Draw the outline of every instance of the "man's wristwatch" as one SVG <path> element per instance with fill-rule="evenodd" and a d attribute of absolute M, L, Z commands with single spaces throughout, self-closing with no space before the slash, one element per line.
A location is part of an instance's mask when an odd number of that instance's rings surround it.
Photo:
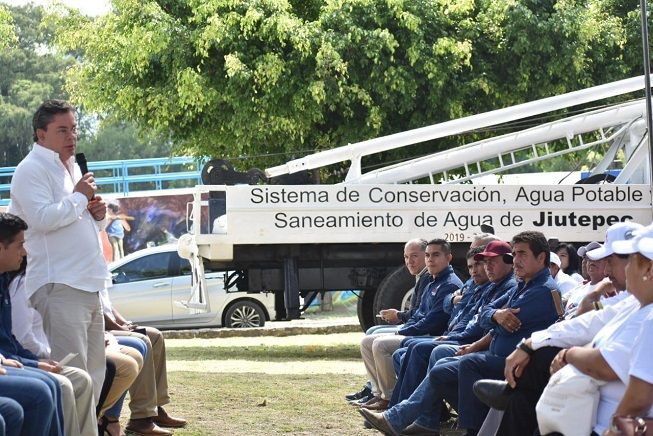
<path fill-rule="evenodd" d="M 526 344 L 526 339 L 524 338 L 517 344 L 516 348 L 521 350 L 528 354 L 530 356 L 532 356 L 534 354 L 534 350 Z"/>

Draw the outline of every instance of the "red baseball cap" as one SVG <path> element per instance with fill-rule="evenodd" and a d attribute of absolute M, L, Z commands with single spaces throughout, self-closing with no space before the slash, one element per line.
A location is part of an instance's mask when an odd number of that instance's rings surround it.
<path fill-rule="evenodd" d="M 474 260 L 480 261 L 487 257 L 492 257 L 508 255 L 512 256 L 512 250 L 511 246 L 507 242 L 501 241 L 492 241 L 487 244 L 483 252 L 479 253 L 474 256 Z"/>

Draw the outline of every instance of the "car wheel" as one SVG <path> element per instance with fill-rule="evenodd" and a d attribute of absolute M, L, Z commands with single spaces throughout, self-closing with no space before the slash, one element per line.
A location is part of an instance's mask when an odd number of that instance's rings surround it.
<path fill-rule="evenodd" d="M 225 320 L 225 327 L 236 328 L 263 327 L 265 324 L 265 313 L 262 307 L 257 303 L 250 301 L 239 301 L 230 306 L 226 313 Z"/>

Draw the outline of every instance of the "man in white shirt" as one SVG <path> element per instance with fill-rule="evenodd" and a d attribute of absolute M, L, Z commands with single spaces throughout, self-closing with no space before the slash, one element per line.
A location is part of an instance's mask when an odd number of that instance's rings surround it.
<path fill-rule="evenodd" d="M 576 318 L 554 324 L 545 330 L 534 332 L 531 337 L 522 341 L 514 352 L 507 358 L 504 374 L 510 386 L 518 388 L 511 394 L 507 410 L 497 433 L 506 436 L 532 434 L 536 427 L 535 405 L 548 381 L 550 365 L 563 348 L 575 346 L 583 346 L 593 341 L 599 332 L 604 336 L 608 336 L 634 313 L 640 308 L 639 302 L 631 296 L 615 304 L 607 307 L 603 310 L 590 312 Z M 589 258 L 596 259 L 600 257 L 607 258 L 605 272 L 616 289 L 626 289 L 625 268 L 628 256 L 614 254 L 613 243 L 633 238 L 633 232 L 644 227 L 636 223 L 616 223 L 608 229 L 604 246 L 588 253 Z"/>
<path fill-rule="evenodd" d="M 78 354 L 69 364 L 89 372 L 93 381 L 94 399 L 99 398 L 105 372 L 104 327 L 98 292 L 109 283 L 110 276 L 102 253 L 99 232 L 105 227 L 106 205 L 100 197 L 95 195 L 97 189 L 92 173 L 82 174 L 75 162 L 77 131 L 74 108 L 62 100 L 48 100 L 40 105 L 33 117 L 34 144 L 31 152 L 17 167 L 12 179 L 10 211 L 27 222 L 26 243 L 28 262 L 25 283 L 26 294 L 43 319 L 43 326 L 52 350 L 52 359 L 59 360 L 71 352 Z"/>

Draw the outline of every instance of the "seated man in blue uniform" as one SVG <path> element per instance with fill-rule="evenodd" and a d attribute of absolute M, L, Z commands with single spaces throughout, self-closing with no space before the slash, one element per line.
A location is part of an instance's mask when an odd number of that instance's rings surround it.
<path fill-rule="evenodd" d="M 426 341 L 417 341 L 423 338 L 410 338 L 403 341 L 408 343 L 398 374 L 398 379 L 392 399 L 391 406 L 409 397 L 425 377 L 427 372 L 439 358 L 453 356 L 459 347 L 443 347 L 437 352 L 433 353 L 436 348 L 444 344 L 455 345 L 471 344 L 489 332 L 479 325 L 479 317 L 481 309 L 517 286 L 512 270 L 511 246 L 507 242 L 499 241 L 493 241 L 479 250 L 473 249 L 468 253 L 468 262 L 474 269 L 469 271 L 474 280 L 478 281 L 478 286 L 473 291 L 474 297 L 469 299 L 468 307 L 461 310 L 460 315 L 450 323 L 450 329 L 445 335 Z M 434 361 L 431 356 L 440 356 Z M 402 349 L 396 351 L 394 358 Z"/>
<path fill-rule="evenodd" d="M 444 310 L 450 314 L 447 330 L 439 337 L 428 336 L 410 337 L 403 340 L 400 348 L 393 353 L 393 361 L 397 377 L 397 382 L 390 402 L 391 406 L 408 397 L 425 376 L 428 364 L 428 360 L 431 350 L 441 343 L 458 343 L 448 341 L 444 338 L 448 335 L 455 335 L 463 331 L 474 315 L 473 309 L 485 290 L 490 285 L 483 266 L 483 262 L 474 260 L 474 256 L 482 252 L 485 246 L 470 248 L 466 255 L 468 270 L 470 277 L 461 289 L 445 299 Z M 416 358 L 412 357 L 416 350 L 420 354 Z M 460 294 L 452 299 L 456 294 Z"/>
<path fill-rule="evenodd" d="M 526 231 L 518 234 L 512 240 L 513 258 L 515 274 L 522 280 L 515 289 L 481 310 L 481 325 L 492 329 L 490 333 L 463 350 L 464 355 L 442 359 L 432 367 L 427 376 L 409 398 L 382 413 L 361 409 L 360 412 L 371 425 L 384 433 L 392 435 L 405 434 L 422 434 L 428 431 L 435 434 L 438 430 L 440 409 L 438 405 L 445 398 L 459 413 L 459 428 L 466 430 L 466 435 L 473 436 L 477 434 L 489 409 L 475 397 L 472 388 L 475 381 L 486 378 L 502 379 L 505 359 L 520 341 L 535 331 L 548 327 L 558 316 L 551 292 L 557 292 L 555 282 L 551 277 L 549 269 L 549 249 L 547 240 L 541 232 Z"/>
<path fill-rule="evenodd" d="M 462 287 L 462 283 L 453 270 L 450 264 L 452 258 L 450 244 L 444 239 L 434 239 L 427 244 L 425 255 L 426 266 L 432 279 L 427 288 L 422 294 L 421 302 L 413 318 L 415 322 L 407 323 L 393 335 L 383 334 L 366 335 L 361 342 L 361 352 L 369 378 L 373 385 L 374 398 L 361 406 L 378 410 L 387 408 L 396 380 L 392 359 L 392 354 L 399 346 L 402 340 L 407 336 L 440 335 L 445 331 L 449 317 L 442 307 L 445 297 Z"/>

